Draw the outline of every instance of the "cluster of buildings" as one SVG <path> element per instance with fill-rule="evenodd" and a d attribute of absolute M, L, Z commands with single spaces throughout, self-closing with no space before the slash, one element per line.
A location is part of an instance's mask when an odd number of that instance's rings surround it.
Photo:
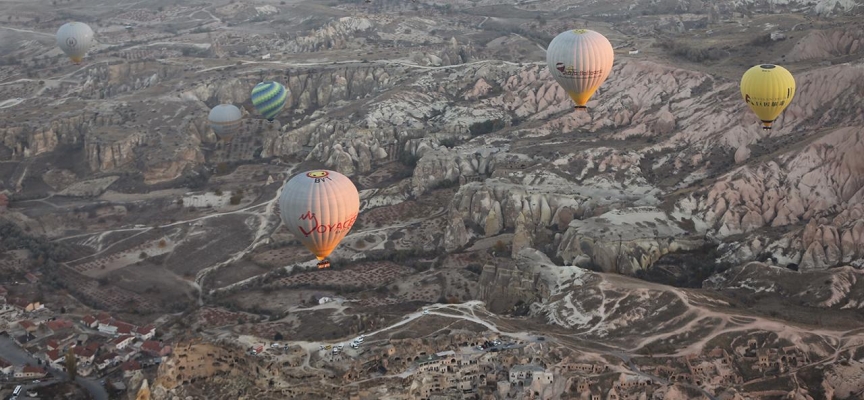
<path fill-rule="evenodd" d="M 67 367 L 66 357 L 74 353 L 77 374 L 81 376 L 103 376 L 121 369 L 125 377 L 145 367 L 162 363 L 162 358 L 170 354 L 172 350 L 171 346 L 155 338 L 156 330 L 153 325 L 138 326 L 118 320 L 106 312 L 77 318 L 66 314 L 53 312 L 37 301 L 30 301 L 19 298 L 5 299 L 6 289 L 0 286 L 0 333 L 5 333 L 34 358 L 36 362 L 23 365 L 15 365 L 11 362 L 0 358 L 0 372 L 12 378 L 27 379 L 38 379 L 46 376 L 49 368 L 65 371 Z"/>
<path fill-rule="evenodd" d="M 449 338 L 450 342 L 416 339 L 393 339 L 383 346 L 371 348 L 363 359 L 355 360 L 342 377 L 343 383 L 357 382 L 346 395 L 350 398 L 360 400 L 374 397 L 374 388 L 384 379 L 396 379 L 392 388 L 399 388 L 406 398 L 428 400 L 463 398 L 538 399 L 564 398 L 586 400 L 636 400 L 652 398 L 675 384 L 684 384 L 709 390 L 738 386 L 769 373 L 781 373 L 810 362 L 806 354 L 796 346 L 772 346 L 768 340 L 751 337 L 746 343 L 730 352 L 718 346 L 704 353 L 670 358 L 646 358 L 640 362 L 641 375 L 633 374 L 624 366 L 601 361 L 591 362 L 579 361 L 562 349 L 562 354 L 551 354 L 557 351 L 546 347 L 543 352 L 535 345 L 523 343 L 498 344 L 484 351 L 475 351 L 475 345 L 487 339 L 466 339 L 457 335 Z M 436 346 L 457 349 L 433 352 Z"/>
<path fill-rule="evenodd" d="M 82 329 L 72 330 L 74 324 L 69 320 L 63 320 L 70 331 L 43 338 L 39 343 L 28 348 L 34 355 L 48 365 L 62 370 L 65 369 L 65 359 L 70 350 L 75 354 L 78 375 L 89 376 L 95 373 L 103 374 L 118 366 L 127 376 L 144 367 L 161 363 L 162 357 L 171 353 L 171 346 L 154 339 L 155 329 L 153 325 L 138 326 L 120 321 L 103 312 L 96 316 L 88 315 L 77 321 Z M 82 331 L 92 333 L 78 333 Z"/>

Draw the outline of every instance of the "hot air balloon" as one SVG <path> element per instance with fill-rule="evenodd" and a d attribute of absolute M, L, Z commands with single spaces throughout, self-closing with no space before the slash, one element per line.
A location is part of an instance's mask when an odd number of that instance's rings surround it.
<path fill-rule="evenodd" d="M 241 123 L 242 115 L 241 111 L 236 106 L 229 104 L 221 104 L 213 108 L 210 112 L 208 118 L 212 129 L 219 138 L 225 140 L 229 140 L 237 131 Z"/>
<path fill-rule="evenodd" d="M 56 35 L 57 44 L 60 48 L 71 60 L 74 64 L 79 64 L 93 44 L 94 31 L 87 24 L 80 22 L 68 22 L 59 28 Z"/>
<path fill-rule="evenodd" d="M 287 96 L 287 92 L 284 86 L 277 82 L 268 81 L 259 83 L 253 88 L 251 96 L 253 104 L 261 115 L 265 117 L 267 120 L 272 122 L 276 116 L 284 107 Z"/>
<path fill-rule="evenodd" d="M 324 260 L 336 247 L 352 227 L 358 216 L 360 204 L 358 191 L 349 178 L 335 171 L 323 170 L 314 170 L 296 175 L 285 184 L 279 199 L 280 214 L 284 225 L 319 259 L 318 268 L 329 268 L 329 262 Z"/>
<path fill-rule="evenodd" d="M 763 125 L 763 130 L 770 130 L 774 121 L 785 109 L 794 97 L 796 87 L 794 78 L 790 72 L 783 67 L 771 64 L 763 64 L 752 67 L 743 74 L 740 85 L 742 97 L 747 104 L 760 119 Z"/>
<path fill-rule="evenodd" d="M 547 50 L 547 64 L 552 75 L 568 94 L 576 104 L 576 109 L 585 109 L 588 101 L 595 92 L 607 78 L 611 71 L 614 59 L 614 53 L 611 43 L 600 33 L 585 29 L 578 29 L 563 32 L 554 38 L 550 43 Z"/>

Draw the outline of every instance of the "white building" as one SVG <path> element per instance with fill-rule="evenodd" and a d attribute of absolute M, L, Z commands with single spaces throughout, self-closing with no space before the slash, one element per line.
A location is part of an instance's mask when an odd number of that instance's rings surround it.
<path fill-rule="evenodd" d="M 99 323 L 98 327 L 98 331 L 102 333 L 113 335 L 117 334 L 117 327 L 115 326 L 103 323 Z"/>

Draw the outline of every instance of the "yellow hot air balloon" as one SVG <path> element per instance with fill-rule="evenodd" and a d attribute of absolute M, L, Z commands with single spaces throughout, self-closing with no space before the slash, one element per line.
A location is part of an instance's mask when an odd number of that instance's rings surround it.
<path fill-rule="evenodd" d="M 794 78 L 790 72 L 781 66 L 770 64 L 763 64 L 752 67 L 743 74 L 740 85 L 742 96 L 746 103 L 761 120 L 764 130 L 770 130 L 774 121 L 785 109 L 790 103 L 794 96 L 796 87 Z"/>
<path fill-rule="evenodd" d="M 550 43 L 547 49 L 547 65 L 552 75 L 557 82 L 568 94 L 576 104 L 576 109 L 585 109 L 588 101 L 610 74 L 614 60 L 614 49 L 606 37 L 595 31 L 584 29 L 577 29 L 564 32 L 555 37 Z"/>
<path fill-rule="evenodd" d="M 330 263 L 324 260 L 337 246 L 350 230 L 358 216 L 360 204 L 358 191 L 349 178 L 335 171 L 323 170 L 316 170 L 299 174 L 290 179 L 283 188 L 279 201 L 281 219 L 290 232 L 316 256 L 319 268 L 328 268 Z"/>

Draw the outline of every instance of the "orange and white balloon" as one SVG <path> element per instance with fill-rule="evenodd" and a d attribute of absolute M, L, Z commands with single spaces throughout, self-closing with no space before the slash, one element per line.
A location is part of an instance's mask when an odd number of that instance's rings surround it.
<path fill-rule="evenodd" d="M 552 75 L 560 86 L 564 89 L 575 103 L 577 109 L 585 109 L 588 101 L 610 74 L 614 60 L 614 50 L 608 39 L 600 33 L 585 29 L 578 29 L 564 32 L 555 37 L 550 43 L 547 49 L 547 64 Z"/>
<path fill-rule="evenodd" d="M 326 170 L 315 170 L 297 174 L 285 184 L 279 199 L 280 213 L 283 222 L 290 232 L 320 260 L 324 260 L 337 246 L 350 230 L 358 217 L 360 205 L 359 194 L 356 187 L 349 178 L 338 172 Z"/>

